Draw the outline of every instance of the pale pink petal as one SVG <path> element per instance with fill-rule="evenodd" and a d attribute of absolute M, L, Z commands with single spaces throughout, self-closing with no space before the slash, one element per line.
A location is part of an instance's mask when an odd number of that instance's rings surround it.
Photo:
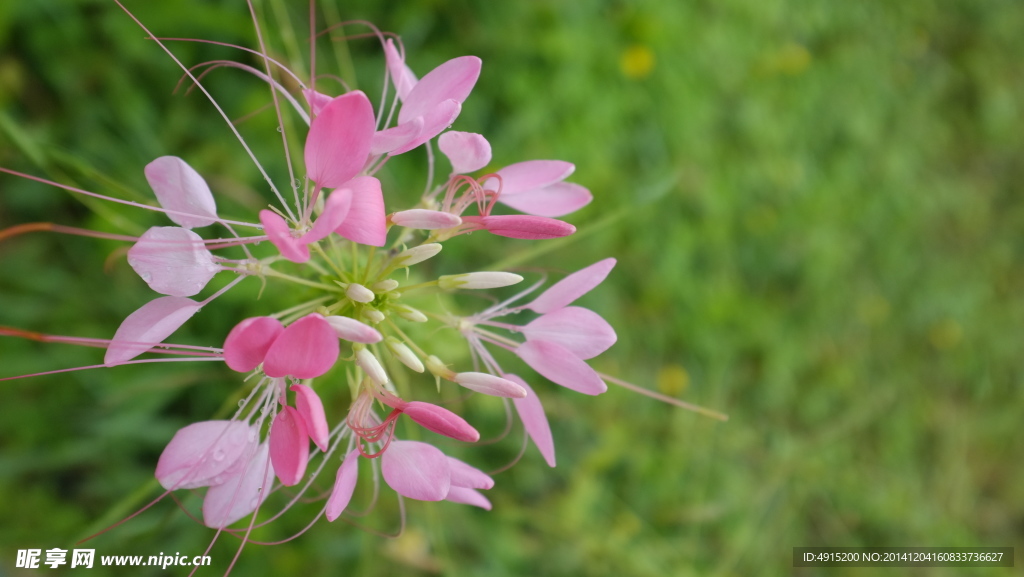
<path fill-rule="evenodd" d="M 259 217 L 264 231 L 269 239 L 285 258 L 295 263 L 303 263 L 309 260 L 310 256 L 308 247 L 300 240 L 293 237 L 286 221 L 278 214 L 269 210 L 260 210 Z"/>
<path fill-rule="evenodd" d="M 462 221 L 458 216 L 446 212 L 424 209 L 412 209 L 394 213 L 391 217 L 391 221 L 396 225 L 415 229 L 430 230 L 445 229 L 460 225 Z"/>
<path fill-rule="evenodd" d="M 215 201 L 206 182 L 196 171 L 180 158 L 171 156 L 165 156 L 156 159 L 145 167 L 145 175 L 161 206 L 166 209 L 187 214 L 168 214 L 169 218 L 177 224 L 186 228 L 202 227 L 211 224 L 217 220 Z"/>
<path fill-rule="evenodd" d="M 466 99 L 472 90 L 479 76 L 481 68 L 481 60 L 474 56 L 463 56 L 445 62 L 424 76 L 409 92 L 399 114 L 398 122 L 402 123 L 419 116 L 424 116 L 441 103 L 447 100 L 454 100 L 460 103 Z"/>
<path fill-rule="evenodd" d="M 350 210 L 353 194 L 350 189 L 339 189 L 332 192 L 325 202 L 324 210 L 314 223 L 310 231 L 301 237 L 300 242 L 304 244 L 309 244 L 323 239 L 330 235 L 346 218 Z"/>
<path fill-rule="evenodd" d="M 269 348 L 264 361 L 264 371 L 267 376 L 274 377 L 292 376 L 298 379 L 307 379 L 321 376 L 332 368 L 339 355 L 340 350 L 338 338 L 331 326 L 321 315 L 314 313 L 295 321 L 285 329 Z"/>
<path fill-rule="evenodd" d="M 452 486 L 449 491 L 445 499 L 451 502 L 475 506 L 487 510 L 491 510 L 492 506 L 489 500 L 479 492 L 473 489 L 455 486 Z"/>
<path fill-rule="evenodd" d="M 352 203 L 346 219 L 335 231 L 343 237 L 356 243 L 379 247 L 385 244 L 387 231 L 385 207 L 380 182 L 376 178 L 368 176 L 362 176 L 353 179 L 345 184 L 345 188 L 351 189 L 353 193 Z"/>
<path fill-rule="evenodd" d="M 405 64 L 403 59 L 396 47 L 393 40 L 389 38 L 386 42 L 384 48 L 387 67 L 398 96 L 400 100 L 404 101 L 408 94 L 417 83 L 416 77 L 409 67 Z"/>
<path fill-rule="evenodd" d="M 525 390 L 513 382 L 491 374 L 476 372 L 464 372 L 455 374 L 452 380 L 465 388 L 484 394 L 501 397 L 512 398 L 521 398 L 527 395 Z"/>
<path fill-rule="evenodd" d="M 492 478 L 484 472 L 461 461 L 452 457 L 447 457 L 450 470 L 451 483 L 452 487 L 460 487 L 476 489 L 489 489 L 494 486 L 494 482 Z"/>
<path fill-rule="evenodd" d="M 263 362 L 270 347 L 285 329 L 278 319 L 270 317 L 254 317 L 243 320 L 231 330 L 224 343 L 224 360 L 230 369 L 240 372 L 250 372 Z"/>
<path fill-rule="evenodd" d="M 438 138 L 438 147 L 447 157 L 452 165 L 454 173 L 461 174 L 473 172 L 487 166 L 491 159 L 492 154 L 489 142 L 481 134 L 453 131 L 447 131 Z"/>
<path fill-rule="evenodd" d="M 306 431 L 311 439 L 322 452 L 327 452 L 329 445 L 329 429 L 322 401 L 311 387 L 301 384 L 294 384 L 289 388 L 296 393 L 296 407 L 306 427 Z"/>
<path fill-rule="evenodd" d="M 129 264 L 152 289 L 163 294 L 173 296 L 192 296 L 200 292 L 220 269 L 214 262 L 212 253 L 206 248 L 201 237 L 190 230 L 178 227 L 152 227 L 144 233 L 128 252 L 127 259 Z"/>
<path fill-rule="evenodd" d="M 308 177 L 320 187 L 338 188 L 358 174 L 365 164 L 369 155 L 371 140 L 375 131 L 374 109 L 362 91 L 352 91 L 334 99 L 312 120 L 305 146 L 305 160 Z"/>
<path fill-rule="evenodd" d="M 409 142 L 396 148 L 389 153 L 393 156 L 398 155 L 413 149 L 433 138 L 450 127 L 461 111 L 461 102 L 451 99 L 442 102 L 427 112 L 422 118 L 423 126 L 418 136 Z"/>
<path fill-rule="evenodd" d="M 270 458 L 277 476 L 283 485 L 292 486 L 296 484 L 302 479 L 308 462 L 309 452 L 309 439 L 304 420 L 301 414 L 295 409 L 289 406 L 284 406 L 275 418 L 270 429 L 269 442 Z"/>
<path fill-rule="evenodd" d="M 532 160 L 513 164 L 501 169 L 496 173 L 501 177 L 501 187 L 500 191 L 502 196 L 511 195 L 529 191 L 562 181 L 573 173 L 575 168 L 573 164 L 568 162 L 555 160 Z M 485 180 L 484 187 L 493 190 L 498 190 L 498 180 L 494 178 Z"/>
<path fill-rule="evenodd" d="M 403 412 L 414 421 L 430 431 L 466 442 L 475 442 L 479 440 L 479 432 L 458 415 L 439 406 L 419 401 L 411 401 L 403 408 Z"/>
<path fill-rule="evenodd" d="M 371 144 L 370 154 L 373 156 L 391 152 L 412 142 L 421 134 L 424 124 L 424 117 L 416 117 L 416 118 L 385 130 L 376 132 L 373 137 Z"/>
<path fill-rule="evenodd" d="M 557 343 L 566 348 L 581 359 L 589 359 L 602 353 L 615 343 L 617 339 L 614 329 L 597 313 L 581 307 L 569 306 L 543 315 L 521 328 L 527 340 L 544 340 Z"/>
<path fill-rule="evenodd" d="M 480 221 L 487 230 L 493 234 L 505 237 L 521 239 L 547 239 L 563 237 L 573 234 L 576 230 L 575 226 L 560 220 L 545 217 L 528 215 L 496 215 L 480 217 Z"/>
<path fill-rule="evenodd" d="M 334 486 L 326 504 L 325 515 L 328 521 L 334 521 L 345 509 L 353 496 L 358 477 L 358 461 L 360 454 L 358 450 L 353 450 L 346 456 L 338 470 Z"/>
<path fill-rule="evenodd" d="M 186 489 L 219 484 L 241 469 L 253 441 L 250 440 L 250 432 L 256 432 L 244 422 L 217 420 L 194 423 L 177 431 L 160 456 L 155 472 L 156 477 L 166 490 Z"/>
<path fill-rule="evenodd" d="M 371 344 L 379 342 L 383 339 L 382 335 L 376 329 L 357 320 L 349 317 L 338 316 L 333 315 L 325 318 L 337 334 L 338 338 L 352 342 Z"/>
<path fill-rule="evenodd" d="M 204 525 L 213 528 L 223 528 L 251 514 L 270 494 L 274 475 L 273 467 L 270 462 L 268 445 L 264 442 L 258 448 L 252 458 L 245 463 L 244 468 L 221 484 L 210 487 L 207 491 L 202 508 Z"/>
<path fill-rule="evenodd" d="M 511 195 L 501 194 L 498 201 L 518 211 L 534 215 L 550 217 L 560 217 L 571 213 L 585 206 L 591 202 L 593 197 L 589 190 L 579 184 L 564 182 L 558 182 L 547 186 Z"/>
<path fill-rule="evenodd" d="M 450 470 L 447 458 L 439 449 L 426 443 L 411 441 L 393 441 L 381 456 L 381 472 L 387 484 L 399 494 L 409 498 L 425 501 L 439 501 L 445 499 L 450 489 Z"/>
<path fill-rule="evenodd" d="M 512 400 L 516 410 L 523 423 L 526 433 L 537 447 L 550 467 L 556 467 L 555 450 L 552 433 L 540 399 L 526 382 L 516 375 L 512 374 L 504 374 L 504 377 L 515 382 L 527 390 L 528 394 L 525 398 Z"/>
<path fill-rule="evenodd" d="M 302 93 L 310 107 L 313 116 L 319 115 L 325 106 L 327 106 L 334 98 L 311 89 L 304 89 Z"/>
<path fill-rule="evenodd" d="M 573 273 L 551 286 L 532 302 L 524 307 L 539 313 L 548 313 L 567 306 L 600 284 L 608 275 L 617 262 L 615 258 L 607 258 Z"/>
<path fill-rule="evenodd" d="M 561 345 L 547 341 L 535 340 L 528 341 L 516 349 L 516 354 L 532 368 L 545 377 L 558 384 L 584 394 L 593 395 L 601 394 L 607 390 L 607 386 L 597 373 L 585 362 Z"/>
<path fill-rule="evenodd" d="M 150 301 L 128 316 L 118 328 L 105 353 L 104 365 L 113 366 L 130 360 L 146 352 L 156 345 L 162 342 L 179 328 L 201 308 L 200 303 L 187 298 L 172 296 L 165 296 Z"/>

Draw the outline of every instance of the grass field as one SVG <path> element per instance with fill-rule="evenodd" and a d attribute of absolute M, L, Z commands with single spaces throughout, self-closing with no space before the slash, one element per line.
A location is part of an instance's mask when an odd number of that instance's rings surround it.
<path fill-rule="evenodd" d="M 574 180 L 592 189 L 596 201 L 570 218 L 580 231 L 562 242 L 509 244 L 476 237 L 445 250 L 467 269 L 497 264 L 561 274 L 613 255 L 620 262 L 608 281 L 582 300 L 617 327 L 620 342 L 593 362 L 598 369 L 730 415 L 725 424 L 618 389 L 592 399 L 542 382 L 560 459 L 552 471 L 532 448 L 518 466 L 497 477 L 491 513 L 447 503 L 410 503 L 405 535 L 391 541 L 343 524 L 322 522 L 287 546 L 246 548 L 234 574 L 714 576 L 785 575 L 1012 575 L 1014 569 L 802 569 L 791 567 L 793 546 L 1015 546 L 1024 555 L 1024 393 L 1021 358 L 1024 329 L 1024 63 L 1024 5 L 1010 1 L 823 2 L 768 0 L 558 0 L 550 2 L 411 1 L 392 6 L 360 0 L 321 6 L 320 22 L 362 18 L 403 36 L 412 68 L 423 72 L 456 55 L 475 54 L 484 60 L 483 74 L 454 128 L 484 133 L 493 145 L 495 167 L 530 158 L 561 158 L 577 164 Z M 172 94 L 181 71 L 114 3 L 100 0 L 0 3 L 0 165 L 124 198 L 149 198 L 141 167 L 162 154 L 182 155 L 203 174 L 235 215 L 266 204 L 259 175 L 213 108 L 199 95 Z M 159 494 L 151 472 L 174 430 L 213 415 L 236 387 L 230 370 L 191 365 L 167 369 L 144 365 L 4 382 L 0 416 L 0 574 L 13 574 L 16 549 L 67 547 Z M 153 296 L 110 241 L 34 233 L 0 242 L 0 325 L 58 334 L 108 338 L 123 318 Z M 158 217 L 73 198 L 60 190 L 0 173 L 0 228 L 39 220 L 134 235 L 162 222 Z M 128 2 L 129 9 L 157 34 L 257 45 L 244 1 Z M 213 535 L 166 501 L 88 545 L 101 554 L 201 553 Z M 102 362 L 98 351 L 4 337 L 0 342 L 0 377 Z M 379 92 L 383 61 L 372 39 L 322 45 L 317 64 L 373 95 Z M 306 3 L 266 0 L 258 8 L 277 56 L 308 67 Z M 178 333 L 177 341 L 215 344 L 247 310 L 260 287 L 243 285 Z M 258 110 L 270 100 L 265 87 L 235 70 L 211 73 L 208 85 L 232 118 Z M 273 175 L 285 172 L 272 112 L 265 111 L 241 125 L 256 153 Z M 420 150 L 389 164 L 384 184 L 409 201 L 421 190 L 425 156 Z M 188 65 L 221 57 L 257 61 L 222 47 L 176 42 L 169 45 Z M 519 427 L 505 442 L 465 453 L 495 469 L 518 453 Z M 282 538 L 302 528 L 317 509 L 311 505 L 271 526 L 261 538 Z M 472 415 L 487 437 L 502 431 L 504 415 L 481 406 Z M 222 536 L 212 552 L 216 575 L 226 567 L 238 541 Z M 386 532 L 398 524 L 392 500 L 365 521 Z"/>

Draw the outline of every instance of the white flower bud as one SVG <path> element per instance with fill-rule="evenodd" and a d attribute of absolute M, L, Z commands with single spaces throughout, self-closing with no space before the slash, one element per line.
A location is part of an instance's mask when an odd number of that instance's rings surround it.
<path fill-rule="evenodd" d="M 430 243 L 417 246 L 406 250 L 398 254 L 394 258 L 394 262 L 399 266 L 410 266 L 419 263 L 436 255 L 441 251 L 442 247 L 441 243 Z"/>
<path fill-rule="evenodd" d="M 393 279 L 389 279 L 382 281 L 378 282 L 371 286 L 371 289 L 376 293 L 386 293 L 394 290 L 399 286 L 399 282 Z"/>
<path fill-rule="evenodd" d="M 453 381 L 468 389 L 481 393 L 494 396 L 514 398 L 525 398 L 527 395 L 527 391 L 519 385 L 509 380 L 489 374 L 476 372 L 465 372 L 456 374 Z"/>
<path fill-rule="evenodd" d="M 388 337 L 385 342 L 391 353 L 401 362 L 414 371 L 420 373 L 424 372 L 424 365 L 409 347 L 394 337 Z"/>
<path fill-rule="evenodd" d="M 385 320 L 385 315 L 377 310 L 371 309 L 363 312 L 363 315 L 366 319 L 375 324 L 379 323 Z"/>
<path fill-rule="evenodd" d="M 378 385 L 383 386 L 388 383 L 389 380 L 387 375 L 376 356 L 365 348 L 356 351 L 356 363 L 366 374 L 372 381 Z"/>
<path fill-rule="evenodd" d="M 381 334 L 375 329 L 355 319 L 347 317 L 334 315 L 325 317 L 325 319 L 335 331 L 339 338 L 348 341 L 369 344 L 380 342 L 383 338 Z"/>
<path fill-rule="evenodd" d="M 462 221 L 460 217 L 446 212 L 424 209 L 413 209 L 397 212 L 391 215 L 391 221 L 397 225 L 409 228 L 428 230 L 446 229 L 460 225 Z"/>
<path fill-rule="evenodd" d="M 393 307 L 400 318 L 414 322 L 426 322 L 429 318 L 418 310 L 406 305 L 397 305 Z"/>
<path fill-rule="evenodd" d="M 438 280 L 438 286 L 443 289 L 449 290 L 454 289 L 484 289 L 497 288 L 512 285 L 522 281 L 523 277 L 514 273 L 502 272 L 475 272 L 462 274 L 441 276 Z"/>
<path fill-rule="evenodd" d="M 350 283 L 346 289 L 346 296 L 351 300 L 362 303 L 369 303 L 373 301 L 376 295 L 371 290 L 360 284 L 354 283 Z"/>

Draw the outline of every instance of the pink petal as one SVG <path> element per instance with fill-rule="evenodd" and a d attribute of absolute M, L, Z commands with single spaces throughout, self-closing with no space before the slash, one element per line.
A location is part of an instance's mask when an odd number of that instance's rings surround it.
<path fill-rule="evenodd" d="M 155 472 L 156 477 L 166 490 L 186 489 L 219 484 L 240 470 L 246 460 L 241 458 L 254 443 L 250 439 L 250 432 L 256 432 L 244 422 L 218 420 L 194 423 L 177 431 L 160 456 Z"/>
<path fill-rule="evenodd" d="M 511 195 L 501 194 L 498 201 L 518 211 L 538 216 L 557 217 L 569 214 L 585 206 L 591 202 L 593 197 L 589 190 L 579 184 L 564 182 L 558 182 L 547 186 Z"/>
<path fill-rule="evenodd" d="M 603 352 L 616 342 L 617 338 L 615 331 L 600 315 L 588 309 L 570 306 L 542 315 L 521 329 L 527 340 L 543 340 L 558 343 L 580 358 L 589 359 Z"/>
<path fill-rule="evenodd" d="M 325 106 L 327 106 L 334 98 L 311 89 L 304 89 L 302 93 L 310 107 L 313 116 L 319 115 Z"/>
<path fill-rule="evenodd" d="M 421 117 L 423 126 L 418 136 L 406 144 L 397 147 L 389 153 L 393 156 L 398 155 L 413 149 L 433 138 L 450 127 L 461 111 L 461 103 L 453 99 L 449 99 L 438 104 Z"/>
<path fill-rule="evenodd" d="M 310 256 L 309 250 L 305 244 L 299 239 L 294 238 L 286 221 L 278 214 L 269 210 L 261 210 L 259 214 L 261 224 L 269 239 L 285 258 L 295 263 L 303 263 L 309 260 Z"/>
<path fill-rule="evenodd" d="M 200 292 L 220 269 L 214 262 L 212 253 L 207 250 L 200 236 L 188 229 L 177 227 L 152 227 L 144 233 L 128 252 L 127 259 L 130 265 L 151 288 L 160 293 L 172 296 L 192 296 Z"/>
<path fill-rule="evenodd" d="M 374 156 L 386 153 L 390 153 L 398 148 L 406 146 L 417 138 L 422 132 L 424 124 L 424 117 L 417 117 L 409 121 L 385 130 L 377 132 L 374 134 L 371 144 L 370 154 Z"/>
<path fill-rule="evenodd" d="M 516 375 L 512 374 L 505 374 L 504 377 L 515 382 L 527 390 L 528 394 L 525 398 L 513 400 L 514 406 L 523 424 L 527 434 L 539 450 L 550 467 L 556 467 L 555 452 L 552 433 L 541 402 L 539 398 L 526 382 Z"/>
<path fill-rule="evenodd" d="M 323 453 L 329 449 L 329 429 L 322 401 L 311 387 L 301 384 L 294 384 L 289 388 L 296 393 L 296 408 L 302 419 L 310 438 Z"/>
<path fill-rule="evenodd" d="M 358 461 L 360 454 L 358 450 L 353 450 L 346 456 L 338 470 L 335 483 L 326 504 L 325 515 L 328 521 L 334 521 L 345 509 L 353 496 L 358 477 Z"/>
<path fill-rule="evenodd" d="M 304 475 L 309 456 L 309 438 L 302 415 L 295 409 L 289 406 L 284 406 L 275 418 L 270 429 L 269 442 L 270 458 L 277 476 L 283 485 L 292 486 L 298 483 Z"/>
<path fill-rule="evenodd" d="M 292 376 L 298 379 L 307 379 L 321 376 L 332 368 L 339 355 L 340 350 L 338 338 L 328 322 L 320 315 L 314 313 L 300 319 L 289 325 L 273 343 L 269 349 L 264 360 L 264 371 L 267 376 L 274 377 Z"/>
<path fill-rule="evenodd" d="M 301 237 L 300 242 L 304 244 L 309 244 L 323 239 L 330 235 L 346 218 L 350 210 L 353 195 L 350 189 L 339 189 L 332 192 L 325 202 L 324 210 L 314 223 L 310 231 Z"/>
<path fill-rule="evenodd" d="M 258 448 L 252 458 L 245 463 L 244 469 L 221 484 L 210 487 L 207 491 L 202 507 L 204 524 L 212 528 L 223 528 L 249 515 L 263 502 L 270 493 L 273 481 L 274 471 L 269 459 L 268 445 L 264 442 Z"/>
<path fill-rule="evenodd" d="M 512 398 L 520 398 L 526 396 L 526 391 L 513 382 L 497 376 L 485 373 L 475 372 L 464 372 L 455 374 L 452 380 L 465 388 L 484 394 L 501 397 Z"/>
<path fill-rule="evenodd" d="M 204 179 L 182 159 L 172 156 L 165 156 L 156 159 L 145 167 L 145 175 L 162 208 L 188 214 L 168 214 L 169 218 L 178 225 L 188 228 L 207 226 L 217 220 L 216 205 L 211 192 Z"/>
<path fill-rule="evenodd" d="M 475 506 L 487 510 L 491 510 L 492 506 L 489 500 L 475 489 L 453 486 L 452 485 L 445 499 L 445 500 L 456 503 Z"/>
<path fill-rule="evenodd" d="M 494 486 L 494 482 L 492 478 L 484 472 L 461 461 L 452 457 L 447 457 L 450 470 L 451 483 L 452 487 L 460 487 L 476 489 L 490 489 Z"/>
<path fill-rule="evenodd" d="M 450 228 L 461 224 L 462 220 L 458 216 L 445 212 L 426 209 L 411 209 L 394 213 L 391 217 L 391 221 L 396 225 L 410 228 L 426 230 L 433 230 Z"/>
<path fill-rule="evenodd" d="M 487 230 L 495 235 L 520 239 L 546 239 L 564 237 L 572 234 L 577 230 L 573 225 L 559 220 L 539 216 L 523 215 L 496 215 L 480 217 L 480 221 Z"/>
<path fill-rule="evenodd" d="M 380 247 L 385 244 L 387 231 L 386 218 L 382 191 L 380 182 L 376 178 L 368 176 L 361 176 L 353 179 L 345 184 L 345 188 L 351 189 L 353 193 L 352 203 L 346 219 L 335 231 L 343 237 L 357 243 Z"/>
<path fill-rule="evenodd" d="M 146 352 L 156 345 L 162 342 L 196 313 L 201 307 L 200 303 L 187 298 L 172 296 L 165 296 L 150 301 L 128 316 L 119 327 L 107 348 L 104 360 L 105 365 L 112 366 L 128 361 Z"/>
<path fill-rule="evenodd" d="M 404 101 L 409 93 L 416 84 L 417 80 L 414 74 L 409 67 L 405 64 L 403 59 L 396 47 L 393 40 L 389 38 L 386 42 L 384 48 L 387 67 L 398 96 L 400 100 Z"/>
<path fill-rule="evenodd" d="M 563 180 L 573 173 L 575 168 L 573 164 L 568 162 L 555 160 L 531 160 L 510 165 L 501 169 L 497 173 L 501 178 L 501 187 L 500 191 L 502 196 L 511 195 L 529 191 L 550 185 Z M 484 182 L 484 187 L 493 190 L 498 190 L 498 179 L 491 178 Z"/>
<path fill-rule="evenodd" d="M 284 330 L 284 326 L 277 319 L 270 317 L 252 317 L 244 320 L 235 326 L 230 332 L 225 341 L 224 348 L 224 360 L 230 369 L 240 372 L 250 372 L 263 362 L 269 349 L 273 343 Z"/>
<path fill-rule="evenodd" d="M 439 501 L 445 499 L 450 489 L 450 470 L 447 458 L 439 449 L 426 443 L 411 441 L 393 441 L 381 457 L 381 470 L 386 483 L 399 494 L 409 498 L 425 501 Z"/>
<path fill-rule="evenodd" d="M 474 56 L 463 56 L 445 62 L 424 76 L 409 92 L 399 114 L 398 122 L 403 123 L 416 117 L 426 115 L 434 108 L 446 100 L 454 100 L 460 103 L 466 99 L 472 90 L 480 74 L 481 60 Z"/>
<path fill-rule="evenodd" d="M 320 187 L 331 188 L 339 187 L 359 173 L 368 159 L 371 140 L 375 131 L 374 109 L 362 91 L 352 91 L 334 99 L 312 120 L 305 147 L 305 160 L 308 177 Z"/>
<path fill-rule="evenodd" d="M 438 141 L 438 147 L 448 158 L 453 167 L 453 173 L 462 174 L 476 171 L 484 167 L 490 162 L 492 154 L 489 142 L 481 134 L 453 131 L 448 131 L 441 135 Z"/>
<path fill-rule="evenodd" d="M 383 338 L 380 332 L 370 326 L 350 317 L 336 316 L 332 315 L 324 318 L 332 327 L 339 338 L 347 341 L 368 344 L 380 342 Z"/>
<path fill-rule="evenodd" d="M 430 431 L 466 442 L 475 442 L 479 440 L 479 433 L 463 419 L 454 413 L 436 405 L 417 401 L 410 401 L 402 411 L 414 421 Z"/>
<path fill-rule="evenodd" d="M 601 394 L 607 390 L 607 386 L 592 368 L 566 348 L 556 343 L 538 340 L 528 341 L 516 349 L 516 354 L 537 372 L 555 383 L 584 394 L 593 395 Z"/>
<path fill-rule="evenodd" d="M 573 273 L 551 286 L 532 302 L 524 307 L 539 313 L 548 313 L 567 306 L 600 284 L 608 275 L 617 262 L 615 258 L 607 258 Z"/>

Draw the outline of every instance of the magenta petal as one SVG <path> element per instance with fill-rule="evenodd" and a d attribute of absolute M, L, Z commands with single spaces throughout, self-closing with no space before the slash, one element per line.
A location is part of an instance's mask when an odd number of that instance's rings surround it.
<path fill-rule="evenodd" d="M 322 401 L 312 388 L 302 384 L 294 384 L 289 388 L 296 393 L 296 407 L 306 427 L 306 431 L 311 439 L 322 452 L 327 452 L 329 445 L 329 429 Z"/>
<path fill-rule="evenodd" d="M 501 178 L 501 193 L 502 197 L 532 190 L 550 185 L 563 180 L 573 173 L 575 168 L 573 164 L 568 162 L 555 160 L 531 160 L 510 165 L 501 169 L 497 173 Z M 484 182 L 485 188 L 497 190 L 497 179 L 491 178 Z"/>
<path fill-rule="evenodd" d="M 409 121 L 385 130 L 377 132 L 374 134 L 371 144 L 370 154 L 375 156 L 380 154 L 389 153 L 401 147 L 404 147 L 411 143 L 421 134 L 424 124 L 424 117 L 417 117 Z"/>
<path fill-rule="evenodd" d="M 250 372 L 263 362 L 269 349 L 273 343 L 285 329 L 278 319 L 270 317 L 254 317 L 243 320 L 231 330 L 225 341 L 224 348 L 224 360 L 230 369 L 240 372 Z"/>
<path fill-rule="evenodd" d="M 460 103 L 466 99 L 472 90 L 480 74 L 481 60 L 474 56 L 463 56 L 445 62 L 428 73 L 414 86 L 405 99 L 398 118 L 400 124 L 420 116 L 424 116 L 441 103 L 447 100 L 454 100 Z"/>
<path fill-rule="evenodd" d="M 617 336 L 613 328 L 598 314 L 585 308 L 569 306 L 543 315 L 521 328 L 527 340 L 544 340 L 557 343 L 563 346 L 581 359 L 589 359 L 603 352 L 616 342 Z"/>
<path fill-rule="evenodd" d="M 492 154 L 491 147 L 488 141 L 481 134 L 453 131 L 447 131 L 438 138 L 438 147 L 448 158 L 453 168 L 453 172 L 459 174 L 473 172 L 484 167 L 490 162 Z"/>
<path fill-rule="evenodd" d="M 615 258 L 607 258 L 573 273 L 551 286 L 532 302 L 524 307 L 543 314 L 557 310 L 570 304 L 600 284 L 608 275 L 617 262 Z"/>
<path fill-rule="evenodd" d="M 260 210 L 259 217 L 264 231 L 269 239 L 285 258 L 295 263 L 303 263 L 309 260 L 310 256 L 308 247 L 299 239 L 294 238 L 286 221 L 278 214 L 269 210 Z"/>
<path fill-rule="evenodd" d="M 456 503 L 475 506 L 487 510 L 491 510 L 492 506 L 489 500 L 483 495 L 474 489 L 455 486 L 452 486 L 445 500 Z"/>
<path fill-rule="evenodd" d="M 356 175 L 364 166 L 369 155 L 370 145 L 375 129 L 374 109 L 362 91 L 352 91 L 336 98 L 326 105 L 312 121 L 305 145 L 305 160 L 308 177 L 320 187 L 331 188 L 339 187 Z"/>
<path fill-rule="evenodd" d="M 550 467 L 556 467 L 555 450 L 552 433 L 540 399 L 525 381 L 516 375 L 512 374 L 504 374 L 504 377 L 515 382 L 527 390 L 528 394 L 525 398 L 513 399 L 514 406 L 523 424 L 527 434 L 539 450 Z"/>
<path fill-rule="evenodd" d="M 188 228 L 207 226 L 217 220 L 215 201 L 206 182 L 196 171 L 180 158 L 171 156 L 165 156 L 156 159 L 145 167 L 145 175 L 162 208 L 186 214 L 168 214 L 169 218 L 178 225 Z"/>
<path fill-rule="evenodd" d="M 328 521 L 333 521 L 342 513 L 349 503 L 353 495 L 358 478 L 358 461 L 360 454 L 358 450 L 353 450 L 346 456 L 337 472 L 335 483 L 326 504 L 325 515 Z"/>
<path fill-rule="evenodd" d="M 309 438 L 302 415 L 295 409 L 289 406 L 283 406 L 273 422 L 270 430 L 269 441 L 270 458 L 277 476 L 283 485 L 292 486 L 296 484 L 302 479 L 308 462 L 309 452 Z"/>
<path fill-rule="evenodd" d="M 479 433 L 461 417 L 448 410 L 433 404 L 411 400 L 402 411 L 414 421 L 429 430 L 455 439 L 467 442 L 475 442 L 479 440 Z"/>
<path fill-rule="evenodd" d="M 484 472 L 461 461 L 452 457 L 447 457 L 450 470 L 451 483 L 452 487 L 460 487 L 476 489 L 489 489 L 494 486 L 494 482 L 492 478 Z"/>
<path fill-rule="evenodd" d="M 178 227 L 152 227 L 144 233 L 128 252 L 127 259 L 130 265 L 153 290 L 166 295 L 187 297 L 199 293 L 220 269 L 214 262 L 212 253 L 207 249 L 201 237 L 190 230 Z"/>
<path fill-rule="evenodd" d="M 495 235 L 520 239 L 546 239 L 564 237 L 572 234 L 577 230 L 574 226 L 566 222 L 541 216 L 521 215 L 496 215 L 480 217 L 480 221 L 487 230 Z"/>
<path fill-rule="evenodd" d="M 118 328 L 105 353 L 104 365 L 113 366 L 130 360 L 146 352 L 156 345 L 162 342 L 196 313 L 201 307 L 200 303 L 187 298 L 172 296 L 165 296 L 150 301 L 128 316 Z"/>
<path fill-rule="evenodd" d="M 417 147 L 431 139 L 450 127 L 461 111 L 461 103 L 455 100 L 446 100 L 437 105 L 422 117 L 423 126 L 418 136 L 409 142 L 392 150 L 390 154 L 393 156 L 404 153 Z"/>
<path fill-rule="evenodd" d="M 334 98 L 311 89 L 306 89 L 301 92 L 309 105 L 313 115 L 315 116 L 320 114 L 324 107 L 328 105 Z"/>
<path fill-rule="evenodd" d="M 307 379 L 321 376 L 332 368 L 340 353 L 339 341 L 332 327 L 321 315 L 315 313 L 306 316 L 290 324 L 273 343 L 267 353 L 264 363 L 264 373 L 271 377 L 279 377 L 292 376 L 298 379 Z"/>
<path fill-rule="evenodd" d="M 585 206 L 591 202 L 593 197 L 589 190 L 579 184 L 564 182 L 558 182 L 547 186 L 511 195 L 501 194 L 498 201 L 520 212 L 534 215 L 550 217 L 560 217 L 571 213 Z"/>
<path fill-rule="evenodd" d="M 389 38 L 386 42 L 384 48 L 387 67 L 398 96 L 400 100 L 404 101 L 408 94 L 417 83 L 416 77 L 409 67 L 405 64 L 403 59 L 396 47 L 393 40 Z"/>
<path fill-rule="evenodd" d="M 607 386 L 597 373 L 586 363 L 564 347 L 556 343 L 538 340 L 532 340 L 521 345 L 515 350 L 516 354 L 532 368 L 545 377 L 558 384 L 584 394 L 593 395 L 601 394 L 607 390 Z"/>
<path fill-rule="evenodd" d="M 274 475 L 273 465 L 270 463 L 268 445 L 264 442 L 258 448 L 253 456 L 244 464 L 244 468 L 221 484 L 210 487 L 207 492 L 202 506 L 204 525 L 213 528 L 223 528 L 245 517 L 254 511 L 270 494 Z"/>
<path fill-rule="evenodd" d="M 387 231 L 386 216 L 382 191 L 380 182 L 376 178 L 368 176 L 362 176 L 353 179 L 345 184 L 345 188 L 351 189 L 353 194 L 351 206 L 345 221 L 335 231 L 341 236 L 356 243 L 379 247 L 385 244 Z"/>
<path fill-rule="evenodd" d="M 439 501 L 445 499 L 450 489 L 450 470 L 447 458 L 439 449 L 426 443 L 411 441 L 392 441 L 381 458 L 381 470 L 386 483 L 399 494 L 409 498 L 425 501 Z"/>
<path fill-rule="evenodd" d="M 300 242 L 304 244 L 309 244 L 323 239 L 330 235 L 336 228 L 342 224 L 349 213 L 352 201 L 352 191 L 348 189 L 338 189 L 327 198 L 323 212 L 315 221 L 310 231 L 301 237 Z"/>
<path fill-rule="evenodd" d="M 226 478 L 239 471 L 245 460 L 241 458 L 247 455 L 247 451 L 253 443 L 250 439 L 250 431 L 256 431 L 243 422 L 218 420 L 194 423 L 177 431 L 160 456 L 155 472 L 156 477 L 166 490 L 185 489 L 221 484 Z"/>

